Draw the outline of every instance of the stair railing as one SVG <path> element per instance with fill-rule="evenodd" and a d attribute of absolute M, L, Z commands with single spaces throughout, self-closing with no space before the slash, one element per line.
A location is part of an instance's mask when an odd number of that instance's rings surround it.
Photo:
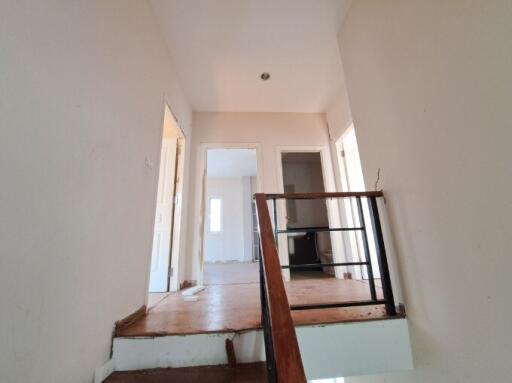
<path fill-rule="evenodd" d="M 279 259 L 265 194 L 256 194 L 255 196 L 260 236 L 261 251 L 260 266 L 260 292 L 262 315 L 262 323 L 264 334 L 268 381 L 272 383 L 306 383 L 306 379 L 291 313 L 283 281 Z"/>
<path fill-rule="evenodd" d="M 276 383 L 306 382 L 304 370 L 291 314 L 291 310 L 299 310 L 377 305 L 384 305 L 388 317 L 397 316 L 378 205 L 377 198 L 383 198 L 383 191 L 364 192 L 315 193 L 255 194 L 258 222 L 260 234 L 261 257 L 260 266 L 260 293 L 268 378 L 269 382 Z M 358 301 L 289 305 L 282 276 L 281 269 L 317 269 L 321 267 L 339 267 L 342 266 L 360 266 L 366 268 L 371 299 Z M 291 265 L 280 265 L 278 253 L 277 239 L 279 235 L 300 232 L 321 232 L 359 232 L 362 240 L 362 260 L 353 262 L 339 262 Z M 286 229 L 279 229 L 277 215 L 277 199 L 305 200 L 328 199 L 347 198 L 355 199 L 358 222 L 352 227 L 314 227 Z M 368 238 L 368 231 L 371 227 L 373 234 L 373 246 L 377 260 L 382 288 L 382 298 L 377 292 L 374 271 L 370 255 L 370 244 Z M 366 223 L 362 200 L 367 202 L 370 224 Z M 267 200 L 272 201 L 273 226 L 271 221 Z"/>

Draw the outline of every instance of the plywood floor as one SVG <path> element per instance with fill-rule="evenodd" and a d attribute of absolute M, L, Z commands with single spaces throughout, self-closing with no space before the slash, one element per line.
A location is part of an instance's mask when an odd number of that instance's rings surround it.
<path fill-rule="evenodd" d="M 172 382 L 187 383 L 198 383 L 202 382 L 213 383 L 224 383 L 228 382 L 235 383 L 260 383 L 267 382 L 266 367 L 265 363 L 250 363 L 246 364 L 240 364 L 235 367 L 230 367 L 225 365 L 178 368 L 161 368 L 157 369 L 136 371 L 114 372 L 104 383 L 168 383 Z"/>
<path fill-rule="evenodd" d="M 138 336 L 157 336 L 175 334 L 188 334 L 214 332 L 241 331 L 260 327 L 260 302 L 259 283 L 247 283 L 243 284 L 221 284 L 207 286 L 205 290 L 199 293 L 199 300 L 195 302 L 189 302 L 183 301 L 180 293 L 170 294 L 149 310 L 147 315 L 124 329 L 120 329 L 119 336 L 127 337 Z M 333 278 L 316 278 L 314 279 L 296 279 L 285 284 L 290 304 L 303 304 L 337 302 L 363 300 L 370 299 L 369 288 L 366 282 L 351 280 L 341 280 Z M 384 307 L 380 305 L 357 307 L 292 311 L 292 316 L 296 325 L 300 325 L 357 321 L 373 319 L 382 319 L 386 317 Z M 379 288 L 377 293 L 381 298 L 381 292 Z"/>

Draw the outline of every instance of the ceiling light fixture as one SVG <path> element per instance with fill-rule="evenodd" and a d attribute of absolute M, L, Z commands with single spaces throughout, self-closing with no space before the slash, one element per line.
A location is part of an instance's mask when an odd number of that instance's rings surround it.
<path fill-rule="evenodd" d="M 270 74 L 266 72 L 262 73 L 260 76 L 261 80 L 266 81 L 270 78 Z"/>

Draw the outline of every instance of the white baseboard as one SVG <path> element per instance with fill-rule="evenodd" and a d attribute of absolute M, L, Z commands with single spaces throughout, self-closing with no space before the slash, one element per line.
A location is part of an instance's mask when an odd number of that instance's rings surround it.
<path fill-rule="evenodd" d="M 101 383 L 109 376 L 114 372 L 114 364 L 113 359 L 109 359 L 105 364 L 97 368 L 96 368 L 95 372 L 94 383 Z"/>

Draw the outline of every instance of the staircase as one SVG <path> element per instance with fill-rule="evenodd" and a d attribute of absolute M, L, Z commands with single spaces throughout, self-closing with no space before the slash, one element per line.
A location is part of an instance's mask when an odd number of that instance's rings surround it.
<path fill-rule="evenodd" d="M 263 361 L 258 363 L 252 363 L 240 364 L 235 367 L 225 365 L 176 368 L 164 368 L 122 372 L 114 372 L 104 383 L 198 383 L 202 382 L 213 383 L 224 383 L 228 382 L 237 383 L 258 383 L 267 382 L 266 366 Z"/>
<path fill-rule="evenodd" d="M 116 334 L 113 345 L 112 365 L 116 371 L 103 382 L 110 383 L 125 383 L 194 382 L 199 383 L 234 382 L 304 383 L 308 380 L 373 374 L 412 369 L 412 360 L 407 321 L 403 314 L 395 311 L 396 306 L 391 287 L 391 281 L 376 198 L 383 198 L 382 192 L 360 192 L 356 193 L 335 193 L 255 195 L 261 244 L 260 280 L 261 318 L 262 328 L 257 327 L 240 331 L 229 329 L 214 332 L 194 333 Z M 358 227 L 342 228 L 328 228 L 329 231 L 360 231 L 365 245 L 365 259 L 369 259 L 367 229 L 363 218 L 361 198 L 365 198 L 369 207 L 371 223 L 374 233 L 380 279 L 378 287 L 374 280 L 371 261 L 341 262 L 322 265 L 332 267 L 357 265 L 367 267 L 369 278 L 368 283 L 370 299 L 339 302 L 307 303 L 308 293 L 304 295 L 305 303 L 290 305 L 282 276 L 282 269 L 292 267 L 280 265 L 275 238 L 280 234 L 286 234 L 288 230 L 278 230 L 276 207 L 278 198 L 285 199 L 356 198 L 360 219 Z M 386 315 L 378 320 L 359 318 L 348 322 L 329 322 L 299 325 L 293 320 L 292 313 L 309 312 L 314 316 L 321 310 L 357 309 L 382 307 Z M 274 225 L 271 221 L 267 200 L 273 201 Z M 298 265 L 305 268 L 312 265 Z"/>

